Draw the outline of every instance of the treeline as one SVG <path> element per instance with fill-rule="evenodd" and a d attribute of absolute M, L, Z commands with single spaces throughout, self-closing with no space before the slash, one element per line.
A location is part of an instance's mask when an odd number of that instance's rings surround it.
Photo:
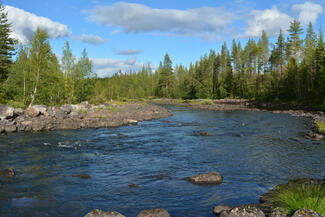
<path fill-rule="evenodd" d="M 325 106 L 325 54 L 322 28 L 317 35 L 310 22 L 304 39 L 301 38 L 303 31 L 298 21 L 294 20 L 290 25 L 288 38 L 285 39 L 282 31 L 280 31 L 276 43 L 272 46 L 265 31 L 258 40 L 250 39 L 244 46 L 234 40 L 230 48 L 224 43 L 220 52 L 212 50 L 198 61 L 187 66 L 177 65 L 173 68 L 170 58 L 167 53 L 154 74 L 149 67 L 144 67 L 140 72 L 127 74 L 119 73 L 110 78 L 98 79 L 97 83 L 98 91 L 103 99 L 110 98 L 116 99 L 122 97 L 126 98 L 153 97 L 190 99 L 205 98 L 215 99 L 226 98 L 241 98 L 272 102 L 288 102 L 296 104 Z"/>
<path fill-rule="evenodd" d="M 73 56 L 68 41 L 64 46 L 61 60 L 52 52 L 47 33 L 38 28 L 29 44 L 15 50 L 18 42 L 10 37 L 11 30 L 3 6 L 0 6 L 0 103 L 16 104 L 18 106 L 26 106 L 34 104 L 56 105 L 66 103 L 76 103 L 87 100 L 93 103 L 102 103 L 110 99 L 137 98 L 147 98 L 151 97 L 192 99 L 203 98 L 217 99 L 224 98 L 241 98 L 272 102 L 289 102 L 307 105 L 325 106 L 325 52 L 322 29 L 316 35 L 310 22 L 304 39 L 301 38 L 303 31 L 298 21 L 294 20 L 290 25 L 288 38 L 285 39 L 282 31 L 279 32 L 277 42 L 272 46 L 267 35 L 264 31 L 259 39 L 249 39 L 245 45 L 234 40 L 229 48 L 225 42 L 219 52 L 212 50 L 198 61 L 187 66 L 179 65 L 174 66 L 167 53 L 156 71 L 152 71 L 150 65 L 144 65 L 141 71 L 127 73 L 119 72 L 111 77 L 99 78 L 93 72 L 92 62 L 88 57 L 85 49 L 78 60 Z"/>

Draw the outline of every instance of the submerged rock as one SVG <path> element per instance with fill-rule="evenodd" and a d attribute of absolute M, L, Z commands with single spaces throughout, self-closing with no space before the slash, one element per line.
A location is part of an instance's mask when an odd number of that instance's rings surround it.
<path fill-rule="evenodd" d="M 150 209 L 141 211 L 137 216 L 138 217 L 170 217 L 170 215 L 166 209 L 161 208 L 157 208 L 155 209 Z"/>
<path fill-rule="evenodd" d="M 9 178 L 15 176 L 15 172 L 13 168 L 6 168 L 8 169 L 0 170 L 0 176 L 6 177 Z"/>
<path fill-rule="evenodd" d="M 208 185 L 212 184 L 217 185 L 222 183 L 223 179 L 222 174 L 221 176 L 218 172 L 214 171 L 206 174 L 199 174 L 194 176 L 190 176 L 183 179 L 190 182 L 191 182 L 198 185 Z"/>
<path fill-rule="evenodd" d="M 95 209 L 93 210 L 84 216 L 87 217 L 125 217 L 125 216 L 119 213 L 114 211 L 110 211 L 106 212 L 98 209 Z"/>
<path fill-rule="evenodd" d="M 312 210 L 308 209 L 300 209 L 298 210 L 294 213 L 292 217 L 325 217 L 316 212 Z"/>
<path fill-rule="evenodd" d="M 208 132 L 204 131 L 203 130 L 200 134 L 200 136 L 211 136 Z"/>
<path fill-rule="evenodd" d="M 77 177 L 81 179 L 89 179 L 92 177 L 90 175 L 86 174 L 76 174 L 78 175 L 73 175 L 73 177 Z"/>
<path fill-rule="evenodd" d="M 131 188 L 138 188 L 140 186 L 137 184 L 129 184 L 128 187 Z"/>
<path fill-rule="evenodd" d="M 232 210 L 226 211 L 221 212 L 220 217 L 265 217 L 265 215 L 262 210 L 254 206 L 249 205 L 245 205 L 245 206 L 236 207 L 231 209 Z"/>

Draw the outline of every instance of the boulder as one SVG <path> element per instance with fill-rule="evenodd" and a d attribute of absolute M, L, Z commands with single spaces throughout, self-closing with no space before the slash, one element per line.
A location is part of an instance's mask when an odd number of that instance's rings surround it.
<path fill-rule="evenodd" d="M 12 118 L 14 115 L 14 108 L 10 106 L 6 105 L 0 105 L 0 120 L 3 120 Z"/>
<path fill-rule="evenodd" d="M 13 168 L 8 168 L 6 169 L 0 170 L 0 176 L 9 178 L 15 176 L 15 172 Z"/>
<path fill-rule="evenodd" d="M 246 205 L 247 206 L 243 206 L 232 208 L 231 210 L 227 211 L 225 211 L 221 212 L 220 217 L 265 217 L 265 215 L 262 210 L 254 206 Z"/>
<path fill-rule="evenodd" d="M 129 119 L 127 119 L 128 124 L 137 124 L 139 122 L 137 120 Z"/>
<path fill-rule="evenodd" d="M 10 125 L 8 125 L 4 126 L 4 131 L 7 133 L 12 133 L 17 131 L 17 126 L 12 124 Z"/>
<path fill-rule="evenodd" d="M 44 105 L 34 105 L 36 106 L 32 106 L 28 107 L 26 113 L 27 111 L 28 116 L 33 118 L 38 116 L 41 115 L 45 115 L 47 110 L 47 107 Z"/>
<path fill-rule="evenodd" d="M 155 209 L 150 209 L 141 211 L 137 216 L 138 217 L 170 217 L 170 215 L 166 209 L 161 208 L 157 208 Z"/>
<path fill-rule="evenodd" d="M 274 208 L 268 216 L 271 217 L 286 217 L 287 215 L 282 212 L 277 208 L 275 208 L 275 210 Z"/>
<path fill-rule="evenodd" d="M 300 209 L 296 211 L 292 216 L 293 217 L 325 217 L 316 212 L 312 210 L 306 209 Z"/>
<path fill-rule="evenodd" d="M 14 111 L 14 115 L 16 116 L 20 116 L 24 114 L 25 112 L 23 109 L 19 108 L 15 108 Z"/>
<path fill-rule="evenodd" d="M 84 216 L 87 217 L 125 217 L 125 216 L 117 212 L 113 211 L 112 212 L 110 211 L 106 212 L 98 209 L 95 209 L 93 210 Z"/>
<path fill-rule="evenodd" d="M 217 205 L 213 208 L 213 213 L 214 215 L 218 216 L 224 211 L 230 211 L 233 207 L 221 204 Z"/>
<path fill-rule="evenodd" d="M 70 104 L 65 104 L 61 106 L 60 109 L 66 113 L 66 114 L 70 114 L 72 112 L 73 108 L 74 107 Z"/>
<path fill-rule="evenodd" d="M 212 184 L 217 185 L 222 183 L 223 179 L 222 174 L 221 176 L 218 172 L 214 171 L 206 174 L 199 174 L 194 176 L 190 176 L 183 179 L 190 182 L 192 182 L 193 184 L 202 185 L 208 185 Z"/>

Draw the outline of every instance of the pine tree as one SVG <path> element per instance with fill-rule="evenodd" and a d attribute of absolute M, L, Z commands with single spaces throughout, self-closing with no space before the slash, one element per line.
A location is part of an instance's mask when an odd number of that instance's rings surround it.
<path fill-rule="evenodd" d="M 11 38 L 11 25 L 8 21 L 7 17 L 7 13 L 3 10 L 5 10 L 4 6 L 0 3 L 0 82 L 5 80 L 8 76 L 9 68 L 12 63 L 12 57 L 15 53 L 15 46 L 17 43 L 16 39 Z"/>
<path fill-rule="evenodd" d="M 288 30 L 290 36 L 289 41 L 289 48 L 290 56 L 296 59 L 298 61 L 301 54 L 301 50 L 303 41 L 300 39 L 299 35 L 302 34 L 303 30 L 300 25 L 300 23 L 298 20 L 294 19 L 295 20 L 290 23 L 290 27 Z"/>

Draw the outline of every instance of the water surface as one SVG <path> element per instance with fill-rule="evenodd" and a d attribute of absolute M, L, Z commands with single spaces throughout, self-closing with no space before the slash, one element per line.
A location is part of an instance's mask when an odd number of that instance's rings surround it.
<path fill-rule="evenodd" d="M 174 113 L 173 117 L 112 129 L 88 129 L 69 131 L 59 131 L 36 133 L 18 133 L 0 137 L 0 169 L 12 167 L 17 171 L 17 176 L 11 179 L 0 178 L 0 216 L 17 217 L 15 216 L 34 217 L 60 216 L 73 217 L 83 216 L 94 208 L 117 211 L 128 217 L 134 217 L 143 209 L 159 207 L 166 208 L 172 216 L 205 217 L 212 217 L 212 207 L 220 203 L 234 205 L 257 202 L 260 195 L 273 187 L 290 179 L 304 177 L 325 178 L 325 143 L 303 139 L 303 133 L 307 131 L 306 120 L 288 115 L 265 112 L 238 111 L 232 112 L 197 111 L 187 108 L 170 106 Z M 224 182 L 218 186 L 197 186 L 182 180 L 183 177 L 218 170 L 224 177 Z M 86 173 L 92 178 L 84 180 L 71 176 Z M 198 136 L 203 129 L 212 135 L 208 137 Z M 138 184 L 139 188 L 130 188 L 128 184 Z M 291 139 L 293 137 L 299 138 L 299 142 Z"/>

